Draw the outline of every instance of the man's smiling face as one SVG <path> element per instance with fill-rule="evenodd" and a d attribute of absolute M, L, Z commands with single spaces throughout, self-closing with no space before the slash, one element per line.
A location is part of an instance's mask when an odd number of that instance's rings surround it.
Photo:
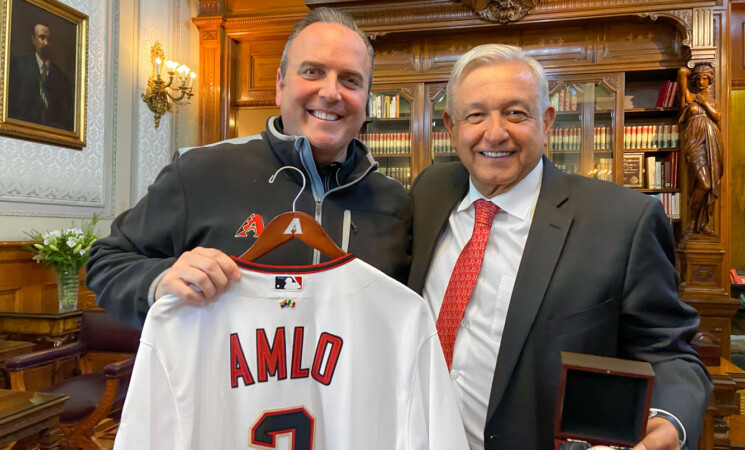
<path fill-rule="evenodd" d="M 509 190 L 535 168 L 542 156 L 547 140 L 549 130 L 555 118 L 554 108 L 549 106 L 544 112 L 539 109 L 537 79 L 523 62 L 505 62 L 482 65 L 471 68 L 467 67 L 454 89 L 454 109 L 452 114 L 444 113 L 444 122 L 451 135 L 451 140 L 461 161 L 468 170 L 474 186 L 488 199 Z"/>
<path fill-rule="evenodd" d="M 309 140 L 316 162 L 323 164 L 345 160 L 347 146 L 360 129 L 366 118 L 365 109 L 367 101 L 370 71 L 370 64 L 366 46 L 360 36 L 342 25 L 333 23 L 314 23 L 302 30 L 290 45 L 288 52 L 286 73 L 284 79 L 278 69 L 275 101 L 281 112 L 285 134 L 303 136 Z"/>

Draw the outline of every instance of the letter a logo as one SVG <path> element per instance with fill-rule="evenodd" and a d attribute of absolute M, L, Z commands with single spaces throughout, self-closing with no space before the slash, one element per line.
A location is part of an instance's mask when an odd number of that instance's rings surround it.
<path fill-rule="evenodd" d="M 243 223 L 239 228 L 234 237 L 247 237 L 249 232 L 254 232 L 255 237 L 259 237 L 263 231 L 263 221 L 261 215 L 253 213 Z"/>
<path fill-rule="evenodd" d="M 292 219 L 292 220 L 284 232 L 284 234 L 303 234 L 301 224 L 299 218 L 296 217 Z"/>

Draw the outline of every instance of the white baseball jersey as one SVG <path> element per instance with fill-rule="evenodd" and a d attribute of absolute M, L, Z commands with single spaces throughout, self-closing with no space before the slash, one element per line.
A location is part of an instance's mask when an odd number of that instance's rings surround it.
<path fill-rule="evenodd" d="M 324 264 L 299 267 L 264 266 L 238 260 L 243 277 L 215 302 L 201 307 L 193 307 L 170 295 L 157 300 L 147 316 L 114 449 L 240 449 L 269 448 L 299 450 L 352 449 L 432 449 L 455 450 L 469 448 L 431 313 L 420 296 L 366 263 L 348 255 Z"/>

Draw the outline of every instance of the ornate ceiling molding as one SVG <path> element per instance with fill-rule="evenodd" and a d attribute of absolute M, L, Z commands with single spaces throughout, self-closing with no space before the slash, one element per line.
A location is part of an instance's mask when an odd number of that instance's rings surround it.
<path fill-rule="evenodd" d="M 458 0 L 463 4 L 475 12 L 484 20 L 497 23 L 506 23 L 515 22 L 521 19 L 529 13 L 537 6 L 539 0 Z"/>

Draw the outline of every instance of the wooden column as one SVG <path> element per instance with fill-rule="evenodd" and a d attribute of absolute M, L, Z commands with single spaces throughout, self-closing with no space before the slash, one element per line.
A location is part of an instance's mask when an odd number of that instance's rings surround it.
<path fill-rule="evenodd" d="M 191 19 L 199 30 L 199 72 L 198 76 L 199 120 L 198 142 L 201 146 L 227 138 L 226 122 L 228 99 L 228 91 L 225 81 L 225 74 L 223 64 L 225 34 L 224 29 L 224 19 L 220 17 L 198 17 Z"/>
<path fill-rule="evenodd" d="M 709 225 L 715 234 L 709 235 L 694 231 L 684 232 L 677 249 L 681 280 L 679 293 L 681 298 L 698 309 L 702 317 L 701 330 L 713 333 L 720 341 L 723 357 L 730 359 L 730 349 L 731 317 L 737 310 L 740 304 L 729 297 L 729 276 L 730 256 L 727 251 L 730 243 L 729 204 L 730 200 L 729 179 L 729 139 L 727 135 L 727 99 L 729 90 L 726 73 L 719 69 L 722 55 L 718 53 L 715 30 L 715 21 L 722 20 L 722 12 L 710 7 L 681 11 L 688 28 L 685 44 L 689 47 L 691 59 L 686 64 L 690 70 L 699 64 L 709 64 L 715 71 L 715 80 L 709 95 L 718 101 L 722 117 L 719 126 L 722 136 L 722 157 L 724 168 L 720 186 L 720 193 L 716 203 L 714 216 Z M 683 197 L 681 203 L 683 229 L 689 222 L 688 197 L 691 180 L 688 179 L 686 155 L 682 150 L 680 155 Z M 687 137 L 681 123 L 681 149 L 685 148 Z"/>

